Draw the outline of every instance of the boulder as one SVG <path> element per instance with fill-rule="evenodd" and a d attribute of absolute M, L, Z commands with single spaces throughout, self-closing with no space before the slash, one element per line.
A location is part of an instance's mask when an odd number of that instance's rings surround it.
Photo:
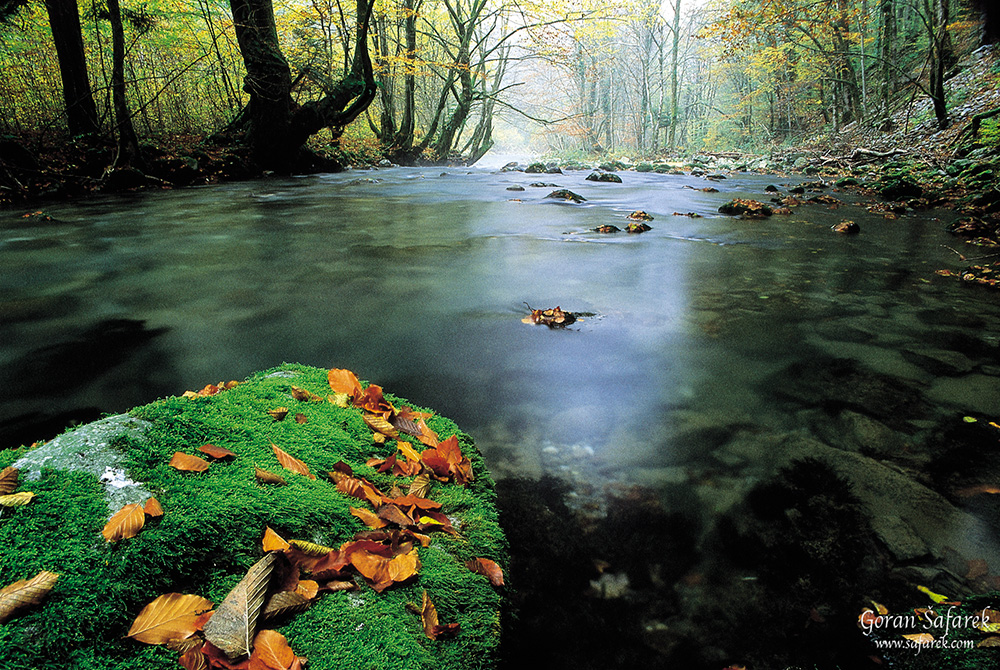
<path fill-rule="evenodd" d="M 586 180 L 599 182 L 622 183 L 622 179 L 618 175 L 608 172 L 593 172 L 586 177 Z"/>
<path fill-rule="evenodd" d="M 166 670 L 178 667 L 179 652 L 125 637 L 141 610 L 159 596 L 171 593 L 197 594 L 218 605 L 262 556 L 288 556 L 281 549 L 265 552 L 261 542 L 268 528 L 283 539 L 309 542 L 302 551 L 324 554 L 370 530 L 352 510 L 376 511 L 356 486 L 335 483 L 326 473 L 363 478 L 388 497 L 395 485 L 405 493 L 413 479 L 369 460 L 390 458 L 403 438 L 424 449 L 413 436 L 373 440 L 372 417 L 333 393 L 325 370 L 289 364 L 253 375 L 239 384 L 212 385 L 182 397 L 168 397 L 117 416 L 79 427 L 40 447 L 0 450 L 0 469 L 11 464 L 22 470 L 17 490 L 36 494 L 27 505 L 3 508 L 0 517 L 0 588 L 44 570 L 59 574 L 54 589 L 37 605 L 20 610 L 0 628 L 0 654 L 4 667 L 53 670 L 69 668 Z M 425 537 L 397 535 L 419 558 L 418 571 L 378 592 L 358 562 L 344 570 L 337 592 L 321 592 L 289 613 L 260 625 L 284 635 L 293 651 L 316 668 L 486 668 L 496 663 L 504 590 L 465 565 L 473 558 L 487 558 L 507 567 L 507 543 L 498 522 L 494 483 L 471 439 L 452 422 L 436 413 L 426 424 L 443 439 L 453 435 L 475 478 L 462 485 L 448 470 L 435 469 L 426 498 L 441 504 L 439 517 L 454 526 L 455 534 L 433 529 L 443 522 L 421 523 Z M 136 535 L 110 542 L 101 533 L 111 515 L 125 504 L 143 503 L 153 495 L 159 502 L 164 515 L 145 519 Z M 203 472 L 181 471 L 169 465 L 175 452 L 210 460 L 199 448 L 208 443 L 230 450 L 236 456 L 209 462 Z M 424 594 L 435 604 L 441 624 L 459 624 L 457 638 L 427 639 L 419 613 Z M 275 592 L 289 585 L 275 577 L 268 582 Z M 406 402 L 387 394 L 383 399 L 400 409 Z M 265 470 L 285 481 L 271 480 L 259 474 Z M 280 573 L 294 581 L 298 571 Z"/>
<path fill-rule="evenodd" d="M 923 193 L 923 189 L 914 181 L 908 177 L 898 174 L 885 176 L 876 183 L 875 188 L 883 199 L 894 201 L 920 197 Z"/>

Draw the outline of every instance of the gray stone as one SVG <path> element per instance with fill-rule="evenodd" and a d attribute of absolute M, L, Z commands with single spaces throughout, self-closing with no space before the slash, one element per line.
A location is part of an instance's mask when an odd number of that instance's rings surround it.
<path fill-rule="evenodd" d="M 926 556 L 929 552 L 926 544 L 916 535 L 911 527 L 903 520 L 895 516 L 880 516 L 872 519 L 872 528 L 886 547 L 898 561 L 909 561 Z"/>
<path fill-rule="evenodd" d="M 141 439 L 151 424 L 123 413 L 85 425 L 63 434 L 43 445 L 28 452 L 13 464 L 29 481 L 40 479 L 42 468 L 58 470 L 85 472 L 97 477 L 105 487 L 105 498 L 110 511 L 116 511 L 126 504 L 142 502 L 152 495 L 142 485 L 129 479 L 122 465 L 124 455 L 111 445 L 118 438 Z"/>
<path fill-rule="evenodd" d="M 949 406 L 953 406 L 967 412 L 977 412 L 989 415 L 1000 415 L 1000 385 L 995 377 L 978 374 L 971 374 L 958 377 L 943 377 L 934 381 L 926 396 L 931 400 Z"/>
<path fill-rule="evenodd" d="M 964 374 L 970 372 L 974 366 L 973 362 L 966 356 L 958 352 L 927 348 L 904 349 L 901 354 L 907 361 L 935 375 L 943 375 L 952 376 Z"/>

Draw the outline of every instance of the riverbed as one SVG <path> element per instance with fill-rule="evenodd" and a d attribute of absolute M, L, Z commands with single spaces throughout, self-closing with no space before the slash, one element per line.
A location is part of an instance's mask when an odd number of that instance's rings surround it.
<path fill-rule="evenodd" d="M 885 531 L 875 533 L 895 564 L 940 566 L 939 546 L 957 546 L 964 560 L 984 560 L 994 575 L 996 556 L 970 555 L 997 547 L 991 503 L 955 491 L 990 484 L 994 463 L 987 459 L 982 471 L 930 472 L 942 435 L 957 425 L 1000 421 L 1000 305 L 994 292 L 935 273 L 965 267 L 958 254 L 979 255 L 943 230 L 955 213 L 910 211 L 894 219 L 865 210 L 871 199 L 855 191 L 826 188 L 796 196 L 802 200 L 822 192 L 837 202 L 798 205 L 791 214 L 750 221 L 718 214 L 719 205 L 737 196 L 766 200 L 806 180 L 800 176 L 731 174 L 720 179 L 622 171 L 622 184 L 586 181 L 587 171 L 545 175 L 470 169 L 395 168 L 284 178 L 47 204 L 44 217 L 0 212 L 0 448 L 52 437 L 67 425 L 289 361 L 349 369 L 399 395 L 447 415 L 474 437 L 496 478 L 557 476 L 566 483 L 570 508 L 600 520 L 610 500 L 635 488 L 692 522 L 691 541 L 698 545 L 713 537 L 714 522 L 740 508 L 748 492 L 786 463 L 774 452 L 805 453 L 802 440 L 892 466 L 978 524 L 974 543 L 966 527 L 931 533 L 909 528 L 926 550 L 902 559 Z M 564 329 L 525 324 L 530 309 L 556 308 L 586 315 Z M 653 216 L 648 233 L 596 233 L 598 225 L 625 227 L 634 209 Z M 560 187 L 587 198 L 578 204 L 545 197 Z M 859 235 L 836 235 L 830 227 L 848 219 L 861 226 Z"/>

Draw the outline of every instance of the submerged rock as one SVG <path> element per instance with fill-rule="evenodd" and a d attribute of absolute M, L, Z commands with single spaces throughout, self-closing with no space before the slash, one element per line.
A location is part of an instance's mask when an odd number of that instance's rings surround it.
<path fill-rule="evenodd" d="M 581 203 L 586 201 L 587 199 L 567 189 L 559 189 L 548 194 L 545 198 L 550 198 L 574 202 L 575 203 Z"/>
<path fill-rule="evenodd" d="M 18 489 L 36 494 L 28 505 L 4 509 L 0 519 L 0 587 L 46 570 L 59 574 L 57 586 L 42 603 L 6 622 L 0 636 L 0 655 L 6 667 L 51 670 L 70 668 L 166 670 L 176 668 L 179 653 L 126 638 L 130 624 L 147 604 L 166 593 L 199 594 L 217 605 L 261 556 L 266 528 L 285 538 L 335 548 L 369 531 L 351 508 L 373 511 L 365 499 L 343 493 L 354 489 L 336 484 L 325 473 L 351 471 L 389 497 L 404 495 L 412 480 L 367 462 L 392 456 L 403 437 L 376 441 L 360 410 L 334 398 L 325 370 L 295 364 L 259 373 L 232 388 L 204 396 L 170 397 L 74 430 L 41 447 L 0 451 L 0 469 L 15 462 L 24 472 Z M 507 566 L 506 541 L 498 523 L 493 482 L 473 441 L 449 420 L 435 414 L 426 424 L 442 438 L 454 436 L 475 477 L 465 485 L 433 478 L 425 497 L 439 504 L 455 535 L 425 527 L 426 543 L 399 530 L 398 542 L 411 543 L 420 563 L 416 574 L 377 593 L 357 570 L 348 567 L 341 577 L 347 590 L 319 594 L 303 612 L 264 623 L 284 635 L 293 650 L 317 668 L 464 668 L 496 662 L 503 589 L 466 567 L 466 561 L 480 556 Z M 111 543 L 100 536 L 113 508 L 155 495 L 163 509 L 163 518 L 148 519 L 137 535 Z M 458 639 L 428 640 L 418 616 L 407 610 L 407 603 L 421 604 L 424 591 L 436 605 L 441 624 L 460 624 Z M 176 451 L 193 456 L 208 442 L 236 453 L 235 457 L 210 463 L 204 472 L 183 472 L 168 465 Z M 257 469 L 280 475 L 285 486 L 266 484 Z M 280 408 L 292 410 L 284 421 L 269 412 Z M 387 395 L 384 400 L 400 408 L 405 402 Z M 377 542 L 379 534 L 361 536 Z"/>
<path fill-rule="evenodd" d="M 622 183 L 622 179 L 617 175 L 612 173 L 606 172 L 601 173 L 597 172 L 593 172 L 586 177 L 586 180 L 590 181 L 614 183 Z"/>
<path fill-rule="evenodd" d="M 726 203 L 719 207 L 718 211 L 723 214 L 735 216 L 741 216 L 745 218 L 762 218 L 773 215 L 772 209 L 767 205 L 756 200 L 742 199 L 736 199 Z"/>

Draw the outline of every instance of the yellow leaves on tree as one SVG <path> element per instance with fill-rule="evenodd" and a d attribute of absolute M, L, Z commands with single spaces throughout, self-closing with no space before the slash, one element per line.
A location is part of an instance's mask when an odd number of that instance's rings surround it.
<path fill-rule="evenodd" d="M 0 590 L 0 625 L 2 625 L 20 610 L 41 603 L 52 589 L 58 578 L 59 574 L 46 571 L 41 571 L 30 579 L 17 581 Z"/>
<path fill-rule="evenodd" d="M 127 636 L 144 643 L 156 645 L 189 638 L 203 627 L 206 617 L 201 616 L 210 611 L 213 603 L 197 595 L 170 593 L 158 597 L 143 608 L 129 630 Z"/>

